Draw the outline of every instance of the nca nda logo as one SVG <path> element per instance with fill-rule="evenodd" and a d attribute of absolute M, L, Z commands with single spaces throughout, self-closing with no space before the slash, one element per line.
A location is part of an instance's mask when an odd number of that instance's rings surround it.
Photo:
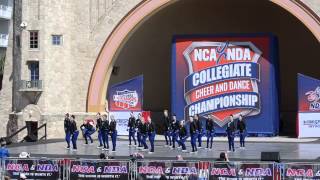
<path fill-rule="evenodd" d="M 113 95 L 113 101 L 114 101 L 116 106 L 120 108 L 127 109 L 132 108 L 137 106 L 139 98 L 138 97 L 138 93 L 135 91 L 130 91 L 126 89 L 127 90 L 120 91 L 116 91 L 116 93 L 117 94 Z"/>
<path fill-rule="evenodd" d="M 252 116 L 260 113 L 260 97 L 259 93 L 260 67 L 258 62 L 262 53 L 255 45 L 250 42 L 193 42 L 183 53 L 185 60 L 187 61 L 189 74 L 185 79 L 184 86 L 184 97 L 187 104 L 185 108 L 185 115 L 186 117 L 198 114 L 202 116 L 211 115 L 219 126 L 224 126 L 229 120 L 229 115 L 233 114 L 236 119 L 241 114 L 245 116 Z"/>
<path fill-rule="evenodd" d="M 313 91 L 308 91 L 305 95 L 307 96 L 307 100 L 308 100 L 310 104 L 309 106 L 309 110 L 313 111 L 317 111 L 320 110 L 320 87 L 318 87 Z"/>

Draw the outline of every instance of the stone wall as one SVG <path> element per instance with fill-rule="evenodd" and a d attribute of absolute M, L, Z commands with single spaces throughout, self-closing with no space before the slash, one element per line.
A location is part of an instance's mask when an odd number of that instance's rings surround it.
<path fill-rule="evenodd" d="M 22 32 L 19 40 L 21 47 L 21 59 L 16 57 L 12 58 L 13 44 L 13 26 L 10 25 L 9 45 L 7 50 L 3 88 L 0 92 L 0 129 L 8 129 L 9 114 L 12 113 L 9 126 L 22 126 L 24 122 L 20 117 L 19 113 L 29 102 L 13 85 L 14 78 L 28 80 L 29 76 L 29 71 L 26 63 L 31 60 L 37 60 L 40 64 L 40 79 L 43 80 L 43 90 L 37 103 L 43 113 L 41 121 L 48 123 L 48 138 L 61 138 L 64 136 L 63 129 L 63 118 L 65 113 L 68 112 L 76 114 L 79 126 L 83 119 L 94 115 L 85 113 L 86 109 L 87 92 L 90 78 L 95 61 L 107 37 L 124 16 L 142 0 L 56 0 L 52 1 L 44 0 L 37 0 L 27 1 L 16 0 L 22 3 L 22 21 L 28 22 L 28 26 L 24 29 L 15 29 Z M 40 46 L 39 50 L 30 50 L 28 42 L 29 34 L 29 30 L 39 30 L 40 40 Z M 320 16 L 320 4 L 318 0 L 302 0 L 307 4 Z M 63 46 L 53 46 L 51 42 L 51 36 L 55 34 L 59 34 L 63 35 Z M 4 136 L 11 133 L 4 131 L 0 131 L 0 136 Z M 21 62 L 13 64 L 14 59 Z M 15 48 L 20 51 L 20 46 Z"/>
<path fill-rule="evenodd" d="M 2 88 L 0 91 L 0 122 L 1 120 L 0 127 L 1 131 L 0 132 L 0 137 L 6 136 L 8 133 L 7 125 L 9 120 L 9 115 L 13 110 L 13 88 L 13 59 L 12 55 L 13 47 L 13 23 L 12 19 L 9 23 L 9 35 L 8 46 L 6 52 L 6 56 L 2 84 Z"/>
<path fill-rule="evenodd" d="M 22 40 L 22 79 L 29 79 L 29 71 L 27 65 L 27 61 L 32 60 L 38 60 L 40 64 L 40 79 L 43 80 L 43 91 L 37 104 L 38 104 L 43 112 L 48 113 L 79 112 L 86 112 L 86 106 L 87 90 L 92 70 L 97 56 L 104 42 L 112 30 L 124 15 L 137 4 L 140 0 L 99 0 L 81 1 L 77 0 L 63 1 L 54 1 L 40 0 L 35 2 L 27 1 L 23 1 L 23 16 L 22 21 L 28 22 L 28 27 L 23 31 Z M 39 30 L 40 40 L 40 46 L 39 50 L 30 50 L 28 46 L 29 30 Z M 51 43 L 51 36 L 55 34 L 59 34 L 63 35 L 63 45 L 54 47 Z"/>
<path fill-rule="evenodd" d="M 97 56 L 104 42 L 112 30 L 125 14 L 131 10 L 141 0 L 99 0 L 81 1 L 77 0 L 63 1 L 56 1 L 38 0 L 36 1 L 22 1 L 22 21 L 28 23 L 27 27 L 21 30 L 21 61 L 20 59 L 21 70 L 17 76 L 20 76 L 22 80 L 30 80 L 29 76 L 28 61 L 39 61 L 40 71 L 40 78 L 43 82 L 43 89 L 37 104 L 40 108 L 43 114 L 43 121 L 48 122 L 48 132 L 49 138 L 59 138 L 63 137 L 63 124 L 61 120 L 66 112 L 81 114 L 79 119 L 86 117 L 86 102 L 88 85 L 93 67 Z M 17 102 L 13 107 L 17 110 L 13 113 L 20 118 L 19 112 L 30 102 L 25 93 L 17 90 L 14 90 Z M 1 96 L 3 105 L 11 105 L 9 110 L 0 113 L 0 117 L 5 116 L 1 119 L 9 119 L 8 114 L 12 112 L 11 107 L 12 101 L 8 93 L 12 93 L 12 84 L 4 83 L 5 90 L 0 92 L 8 91 L 7 95 Z M 38 50 L 29 50 L 29 30 L 38 30 L 40 44 Z M 63 44 L 60 46 L 53 46 L 51 40 L 51 36 L 58 34 L 63 35 Z M 8 56 L 8 60 L 6 66 L 6 75 L 4 78 L 9 79 L 9 75 L 13 72 L 12 65 L 8 62 L 12 61 L 12 57 Z M 24 120 L 17 118 L 18 124 L 12 129 L 16 130 L 24 124 Z M 10 120 L 11 127 L 16 120 Z M 2 133 L 1 136 L 12 133 Z"/>

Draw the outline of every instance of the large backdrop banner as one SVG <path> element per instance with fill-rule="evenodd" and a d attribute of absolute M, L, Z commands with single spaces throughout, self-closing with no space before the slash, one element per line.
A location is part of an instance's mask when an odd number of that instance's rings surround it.
<path fill-rule="evenodd" d="M 298 137 L 320 137 L 320 80 L 301 74 L 298 74 L 298 110 L 299 108 L 298 117 Z"/>
<path fill-rule="evenodd" d="M 237 118 L 241 114 L 246 117 L 248 133 L 273 135 L 278 133 L 278 105 L 277 92 L 276 63 L 276 54 L 277 44 L 274 36 L 267 34 L 249 34 L 251 35 L 203 36 L 175 36 L 173 41 L 172 62 L 172 112 L 176 114 L 179 119 L 183 119 L 193 115 L 198 114 L 203 117 L 211 115 L 218 126 L 217 132 L 224 132 L 224 126 L 228 123 L 230 114 Z"/>

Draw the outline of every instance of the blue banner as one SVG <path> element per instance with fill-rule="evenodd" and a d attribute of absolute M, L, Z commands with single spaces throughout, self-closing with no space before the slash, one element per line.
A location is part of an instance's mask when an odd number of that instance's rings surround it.
<path fill-rule="evenodd" d="M 134 78 L 114 85 L 110 87 L 108 91 L 108 95 L 109 111 L 142 111 L 143 105 L 143 75 L 141 75 Z"/>
<path fill-rule="evenodd" d="M 320 80 L 301 74 L 298 74 L 298 93 L 299 105 L 298 103 L 299 108 L 299 112 L 320 112 Z"/>
<path fill-rule="evenodd" d="M 299 110 L 298 117 L 298 124 L 297 122 L 298 128 L 297 126 L 298 137 L 320 137 L 320 80 L 305 75 L 299 74 L 298 75 L 298 112 Z"/>

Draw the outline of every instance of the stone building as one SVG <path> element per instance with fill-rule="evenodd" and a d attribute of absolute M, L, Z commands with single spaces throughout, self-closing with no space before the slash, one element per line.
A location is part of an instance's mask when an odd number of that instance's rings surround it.
<path fill-rule="evenodd" d="M 319 58 L 320 22 L 320 0 L 241 0 L 237 1 L 227 0 L 219 1 L 203 0 L 56 0 L 14 0 L 12 5 L 13 15 L 8 27 L 9 39 L 5 57 L 4 71 L 0 93 L 0 114 L 1 126 L 0 137 L 9 135 L 25 125 L 26 120 L 36 121 L 38 127 L 46 122 L 49 138 L 63 138 L 63 118 L 66 111 L 75 114 L 79 123 L 85 118 L 92 116 L 98 111 L 103 112 L 106 107 L 106 97 L 107 87 L 111 84 L 125 80 L 143 73 L 145 77 L 144 109 L 159 111 L 164 108 L 170 108 L 170 76 L 171 40 L 173 35 L 178 34 L 252 33 L 269 32 L 274 34 L 279 38 L 280 77 L 281 87 L 281 110 L 290 134 L 295 122 L 296 104 L 295 89 L 296 85 L 295 78 L 297 72 L 304 72 L 320 79 L 320 71 L 314 65 Z M 312 59 L 314 63 L 305 64 L 301 59 Z M 298 49 L 302 47 L 309 50 L 307 54 Z M 119 73 L 111 73 L 115 66 Z M 283 89 L 292 89 L 289 93 Z"/>
<path fill-rule="evenodd" d="M 8 38 L 10 21 L 12 16 L 12 1 L 7 0 L 4 0 L 0 1 L 0 81 L 2 81 L 4 64 L 4 61 L 6 53 L 6 49 L 8 46 Z M 0 89 L 2 89 L 2 85 L 0 82 Z"/>

